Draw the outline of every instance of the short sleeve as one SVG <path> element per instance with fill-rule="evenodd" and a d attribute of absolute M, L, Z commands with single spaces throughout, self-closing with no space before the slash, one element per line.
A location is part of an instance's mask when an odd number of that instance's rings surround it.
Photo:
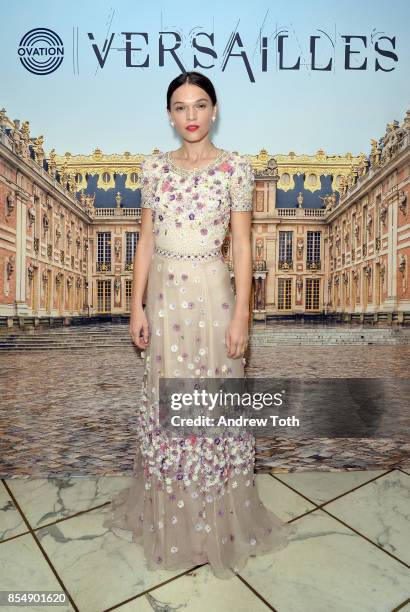
<path fill-rule="evenodd" d="M 156 187 L 157 180 L 155 170 L 153 166 L 154 161 L 152 155 L 146 157 L 141 164 L 141 188 L 140 186 L 141 196 L 140 204 L 141 208 L 154 208 Z"/>
<path fill-rule="evenodd" d="M 231 211 L 252 211 L 253 207 L 253 196 L 255 177 L 253 168 L 249 160 L 243 156 L 239 156 L 235 162 L 234 171 L 231 177 L 229 191 L 231 206 Z"/>

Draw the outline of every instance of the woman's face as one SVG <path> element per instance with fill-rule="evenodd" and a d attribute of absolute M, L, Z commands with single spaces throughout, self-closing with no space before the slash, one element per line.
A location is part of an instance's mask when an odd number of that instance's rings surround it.
<path fill-rule="evenodd" d="M 212 117 L 216 115 L 216 106 L 213 107 L 211 99 L 203 89 L 196 85 L 185 83 L 176 89 L 171 96 L 170 105 L 169 118 L 175 124 L 175 128 L 182 137 L 190 142 L 195 142 L 203 139 L 209 132 L 212 121 Z M 196 126 L 196 129 L 188 129 L 190 126 Z"/>

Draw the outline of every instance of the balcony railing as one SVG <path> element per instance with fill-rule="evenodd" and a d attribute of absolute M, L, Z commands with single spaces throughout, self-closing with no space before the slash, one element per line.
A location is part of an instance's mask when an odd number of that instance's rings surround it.
<path fill-rule="evenodd" d="M 141 218 L 141 208 L 94 208 L 94 218 L 103 218 L 126 217 L 135 220 L 135 219 L 140 220 Z"/>
<path fill-rule="evenodd" d="M 321 270 L 321 260 L 318 260 L 314 261 L 307 261 L 306 266 L 308 270 Z"/>
<path fill-rule="evenodd" d="M 293 270 L 293 260 L 288 260 L 279 260 L 278 263 L 278 268 L 281 270 Z"/>
<path fill-rule="evenodd" d="M 280 217 L 305 218 L 324 218 L 326 214 L 326 209 L 302 208 L 275 208 L 275 214 Z"/>
<path fill-rule="evenodd" d="M 111 262 L 96 262 L 96 271 L 99 272 L 107 272 L 111 271 Z"/>
<path fill-rule="evenodd" d="M 254 260 L 252 263 L 252 270 L 255 271 L 266 271 L 267 269 L 266 261 L 264 260 Z M 227 262 L 229 271 L 234 271 L 234 264 L 232 260 L 228 260 Z"/>

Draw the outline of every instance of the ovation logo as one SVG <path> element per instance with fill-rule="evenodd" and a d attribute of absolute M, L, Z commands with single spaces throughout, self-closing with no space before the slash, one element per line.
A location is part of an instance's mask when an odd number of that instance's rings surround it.
<path fill-rule="evenodd" d="M 23 66 L 30 72 L 37 75 L 44 75 L 49 74 L 58 69 L 62 62 L 64 57 L 64 47 L 61 38 L 53 31 L 47 28 L 35 28 L 26 33 L 21 40 L 18 49 L 18 55 Z"/>

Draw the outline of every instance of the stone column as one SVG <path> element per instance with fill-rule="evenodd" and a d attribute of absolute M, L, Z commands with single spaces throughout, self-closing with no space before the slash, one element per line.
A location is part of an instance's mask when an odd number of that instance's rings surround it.
<path fill-rule="evenodd" d="M 266 272 L 253 272 L 253 278 L 254 294 L 253 313 L 254 319 L 266 319 Z"/>
<path fill-rule="evenodd" d="M 27 277 L 26 262 L 27 234 L 26 230 L 27 224 L 27 201 L 19 192 L 16 195 L 16 266 L 15 270 L 16 274 L 16 286 L 15 315 L 20 316 L 28 315 L 30 311 L 29 307 L 26 302 L 26 287 Z"/>
<path fill-rule="evenodd" d="M 391 202 L 388 208 L 388 263 L 386 273 L 387 271 L 387 285 L 388 295 L 382 307 L 383 311 L 391 312 L 397 309 L 397 198 L 394 198 Z"/>

